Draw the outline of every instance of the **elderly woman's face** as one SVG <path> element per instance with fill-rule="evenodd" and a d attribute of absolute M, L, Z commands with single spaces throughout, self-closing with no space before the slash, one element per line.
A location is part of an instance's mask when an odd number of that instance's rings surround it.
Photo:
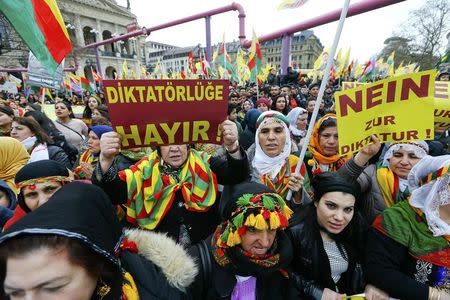
<path fill-rule="evenodd" d="M 283 150 L 286 140 L 286 134 L 283 125 L 277 122 L 273 121 L 273 122 L 266 125 L 261 129 L 258 135 L 260 145 L 263 151 L 267 156 L 271 157 L 275 157 L 281 154 Z"/>
<path fill-rule="evenodd" d="M 95 132 L 91 130 L 88 135 L 88 148 L 91 153 L 98 154 L 100 151 L 100 141 L 99 137 L 95 134 Z"/>
<path fill-rule="evenodd" d="M 246 227 L 246 233 L 241 236 L 241 247 L 246 251 L 254 255 L 259 256 L 265 256 L 272 246 L 276 235 L 277 230 L 258 230 L 253 227 Z"/>
<path fill-rule="evenodd" d="M 177 168 L 182 166 L 185 162 L 187 158 L 188 152 L 188 150 L 187 145 L 183 144 L 185 145 L 176 145 L 162 146 L 160 147 L 161 151 L 161 156 L 164 162 L 169 165 Z"/>
<path fill-rule="evenodd" d="M 90 300 L 94 292 L 98 281 L 82 267 L 74 264 L 69 260 L 68 249 L 50 249 L 46 247 L 42 247 L 23 256 L 12 256 L 7 259 L 6 266 L 6 276 L 4 282 L 4 290 L 11 300 L 20 299 L 46 299 L 51 300 L 55 299 L 84 300 Z"/>
<path fill-rule="evenodd" d="M 403 179 L 407 179 L 408 175 L 411 170 L 413 166 L 419 162 L 420 158 L 416 156 L 413 152 L 408 151 L 402 147 L 399 150 L 394 152 L 392 157 L 389 160 L 389 168 L 398 176 Z"/>
<path fill-rule="evenodd" d="M 300 114 L 298 117 L 296 124 L 297 129 L 301 130 L 305 130 L 307 125 L 307 113 L 303 113 L 305 114 Z"/>

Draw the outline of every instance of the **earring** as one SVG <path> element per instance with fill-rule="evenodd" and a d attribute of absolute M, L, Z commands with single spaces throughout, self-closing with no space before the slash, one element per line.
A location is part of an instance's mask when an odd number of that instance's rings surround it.
<path fill-rule="evenodd" d="M 100 284 L 97 290 L 97 295 L 102 299 L 110 292 L 111 288 L 109 285 L 107 285 L 100 277 Z"/>

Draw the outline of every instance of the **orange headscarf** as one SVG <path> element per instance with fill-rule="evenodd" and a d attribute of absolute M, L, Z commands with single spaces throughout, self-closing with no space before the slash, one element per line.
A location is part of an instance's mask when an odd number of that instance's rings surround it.
<path fill-rule="evenodd" d="M 17 140 L 13 138 L 7 137 L 0 137 L 0 180 L 5 181 L 12 190 L 17 194 L 17 190 L 15 186 L 14 179 L 17 172 L 27 163 L 29 159 L 29 155 L 24 146 Z"/>
<path fill-rule="evenodd" d="M 339 155 L 338 153 L 332 156 L 327 156 L 323 154 L 323 149 L 320 147 L 319 142 L 320 137 L 319 136 L 319 129 L 322 123 L 326 120 L 330 118 L 336 119 L 336 114 L 327 114 L 321 118 L 315 123 L 314 127 L 310 141 L 310 145 L 308 146 L 308 150 L 312 153 L 313 157 L 318 163 L 326 165 L 335 163 L 341 159 L 348 160 L 352 155 Z"/>

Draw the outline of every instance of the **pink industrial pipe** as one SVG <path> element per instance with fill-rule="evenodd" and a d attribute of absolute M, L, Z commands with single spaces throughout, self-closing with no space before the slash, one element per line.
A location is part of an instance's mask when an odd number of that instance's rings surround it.
<path fill-rule="evenodd" d="M 291 26 L 259 37 L 258 38 L 260 42 L 264 42 L 280 38 L 286 35 L 291 35 L 295 33 L 339 20 L 340 15 L 342 9 L 338 9 L 314 18 Z M 361 2 L 350 5 L 347 17 L 349 17 L 387 6 L 401 2 L 406 0 L 367 0 Z M 251 45 L 251 40 L 245 40 L 241 45 L 246 48 L 249 48 Z"/>
<path fill-rule="evenodd" d="M 139 36 L 144 34 L 149 35 L 151 32 L 170 27 L 178 25 L 192 21 L 210 16 L 215 15 L 229 11 L 236 10 L 239 12 L 239 38 L 242 42 L 245 38 L 245 13 L 243 7 L 239 4 L 234 2 L 229 5 L 193 15 L 191 16 L 179 19 L 148 28 L 143 28 L 123 35 L 98 42 L 87 45 L 82 48 L 94 48 L 103 45 L 108 44 L 133 37 Z"/>

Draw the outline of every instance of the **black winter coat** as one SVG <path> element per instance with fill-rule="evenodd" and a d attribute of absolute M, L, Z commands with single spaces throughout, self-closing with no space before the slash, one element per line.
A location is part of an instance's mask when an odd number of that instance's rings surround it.
<path fill-rule="evenodd" d="M 71 169 L 72 167 L 72 165 L 68 158 L 68 157 L 65 151 L 61 148 L 57 146 L 53 145 L 48 145 L 47 150 L 48 148 L 48 151 L 49 159 L 52 160 L 56 161 L 60 163 L 66 167 L 67 169 Z"/>

